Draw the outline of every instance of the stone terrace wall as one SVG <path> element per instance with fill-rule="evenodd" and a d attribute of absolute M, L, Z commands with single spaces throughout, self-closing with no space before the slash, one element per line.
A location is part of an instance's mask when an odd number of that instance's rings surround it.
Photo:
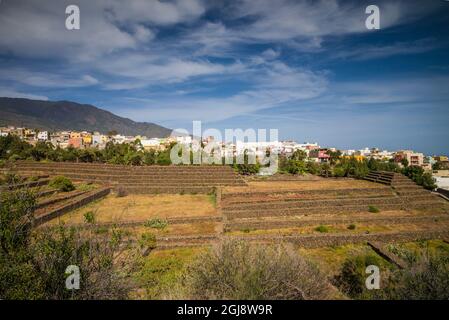
<path fill-rule="evenodd" d="M 110 193 L 110 189 L 109 187 L 103 188 L 89 192 L 78 197 L 69 202 L 68 204 L 66 203 L 59 207 L 36 217 L 34 221 L 34 226 L 37 226 L 57 217 L 76 209 L 77 209 L 91 202 L 99 199 L 105 196 Z"/>
<path fill-rule="evenodd" d="M 25 161 L 19 161 L 10 169 L 18 172 L 39 171 L 51 175 L 63 175 L 77 181 L 88 181 L 120 187 L 131 193 L 209 193 L 214 191 L 213 187 L 223 186 L 246 185 L 243 179 L 236 174 L 231 167 L 227 166 L 200 165 L 160 166 L 128 166 L 104 164 L 72 163 L 59 162 L 57 163 L 45 163 Z"/>

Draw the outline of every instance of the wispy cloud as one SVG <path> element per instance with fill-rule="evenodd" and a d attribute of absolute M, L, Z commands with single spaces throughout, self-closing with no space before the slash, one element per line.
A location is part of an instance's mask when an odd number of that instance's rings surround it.
<path fill-rule="evenodd" d="M 48 100 L 48 97 L 41 95 L 31 94 L 18 91 L 14 90 L 16 89 L 6 88 L 0 87 L 0 97 L 18 98 L 22 98 L 40 100 Z"/>

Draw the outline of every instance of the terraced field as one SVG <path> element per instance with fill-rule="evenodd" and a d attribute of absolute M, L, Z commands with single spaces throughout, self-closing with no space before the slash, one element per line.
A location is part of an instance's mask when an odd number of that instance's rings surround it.
<path fill-rule="evenodd" d="M 448 202 L 437 195 L 418 186 L 404 175 L 390 173 L 371 173 L 366 180 L 322 178 L 316 176 L 282 179 L 281 175 L 273 179 L 244 179 L 235 174 L 230 167 L 214 166 L 169 166 L 135 167 L 95 164 L 19 162 L 11 170 L 22 174 L 41 175 L 40 181 L 44 184 L 53 175 L 64 175 L 78 181 L 96 182 L 94 190 L 76 190 L 65 194 L 55 193 L 40 187 L 43 191 L 36 213 L 38 223 L 50 227 L 60 222 L 85 229 L 91 228 L 93 224 L 86 221 L 86 214 L 94 215 L 95 226 L 103 228 L 120 227 L 129 235 L 128 239 L 135 241 L 145 233 L 154 234 L 159 249 L 191 246 L 208 245 L 223 238 L 234 238 L 257 242 L 274 242 L 287 241 L 304 248 L 312 248 L 372 242 L 416 241 L 426 239 L 447 239 L 449 234 L 449 211 Z M 164 227 L 154 227 L 151 222 L 162 220 Z M 125 194 L 119 195 L 119 188 L 125 190 Z"/>
<path fill-rule="evenodd" d="M 77 228 L 81 235 L 108 234 L 120 230 L 122 241 L 134 243 L 141 251 L 146 266 L 138 280 L 145 292 L 144 297 L 158 297 L 160 286 L 168 285 L 191 260 L 206 247 L 226 239 L 236 239 L 257 243 L 289 243 L 302 255 L 314 263 L 331 278 L 336 275 L 347 258 L 362 255 L 373 255 L 380 259 L 382 269 L 406 268 L 405 260 L 397 253 L 405 250 L 425 252 L 430 248 L 449 253 L 449 202 L 437 194 L 423 189 L 404 176 L 390 173 L 371 173 L 366 180 L 323 178 L 315 176 L 277 176 L 273 178 L 241 178 L 228 167 L 203 166 L 199 167 L 128 167 L 93 164 L 69 164 L 20 162 L 7 170 L 18 173 L 26 180 L 6 188 L 13 189 L 28 187 L 38 195 L 35 226 L 43 231 L 61 224 Z M 64 175 L 75 181 L 75 190 L 63 193 L 47 186 L 54 175 Z"/>
<path fill-rule="evenodd" d="M 48 163 L 25 161 L 21 161 L 16 163 L 8 169 L 21 175 L 29 174 L 63 175 L 73 180 L 80 181 L 86 181 L 109 185 L 114 188 L 120 188 L 132 194 L 183 193 L 209 193 L 213 191 L 215 187 L 224 186 L 239 186 L 246 185 L 244 181 L 228 166 L 141 166 L 137 167 L 116 165 L 81 163 Z"/>

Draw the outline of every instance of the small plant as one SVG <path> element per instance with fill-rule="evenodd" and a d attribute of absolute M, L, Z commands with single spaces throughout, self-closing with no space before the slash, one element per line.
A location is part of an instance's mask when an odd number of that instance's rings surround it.
<path fill-rule="evenodd" d="M 156 237 L 154 234 L 150 233 L 143 233 L 138 241 L 140 247 L 143 248 L 147 247 L 150 248 L 155 248 L 156 246 Z"/>
<path fill-rule="evenodd" d="M 315 231 L 322 233 L 327 233 L 329 231 L 328 227 L 324 226 L 325 225 L 321 225 L 317 227 L 316 226 Z"/>
<path fill-rule="evenodd" d="M 249 228 L 245 228 L 241 230 L 243 233 L 248 233 L 252 230 Z"/>
<path fill-rule="evenodd" d="M 85 192 L 95 189 L 95 185 L 94 185 L 91 183 L 82 183 L 78 185 L 77 184 L 77 189 L 80 191 L 87 191 Z"/>
<path fill-rule="evenodd" d="M 22 178 L 18 175 L 14 173 L 7 173 L 4 179 L 6 184 L 17 184 L 22 182 Z"/>
<path fill-rule="evenodd" d="M 217 203 L 217 198 L 215 193 L 210 193 L 208 196 L 209 202 L 215 207 Z"/>
<path fill-rule="evenodd" d="M 370 205 L 369 207 L 368 205 L 368 211 L 372 213 L 377 213 L 381 211 L 375 206 Z"/>
<path fill-rule="evenodd" d="M 85 213 L 84 214 L 84 218 L 85 222 L 91 224 L 95 223 L 95 213 L 93 211 L 89 211 Z"/>
<path fill-rule="evenodd" d="M 350 230 L 355 230 L 356 229 L 356 225 L 355 224 L 351 224 L 346 228 Z"/>
<path fill-rule="evenodd" d="M 128 193 L 127 192 L 125 188 L 120 186 L 116 188 L 116 197 L 123 197 L 127 196 Z"/>
<path fill-rule="evenodd" d="M 49 186 L 60 191 L 65 192 L 73 191 L 75 188 L 71 180 L 63 176 L 56 176 L 49 182 Z"/>
<path fill-rule="evenodd" d="M 39 180 L 39 177 L 37 176 L 30 176 L 27 180 L 31 182 L 34 182 Z"/>
<path fill-rule="evenodd" d="M 144 224 L 145 227 L 147 227 L 159 229 L 165 229 L 163 228 L 167 227 L 168 223 L 166 220 L 158 218 L 154 218 L 154 219 L 147 220 Z"/>
<path fill-rule="evenodd" d="M 96 234 L 106 234 L 110 231 L 109 230 L 106 226 L 103 226 L 96 228 L 95 231 Z"/>

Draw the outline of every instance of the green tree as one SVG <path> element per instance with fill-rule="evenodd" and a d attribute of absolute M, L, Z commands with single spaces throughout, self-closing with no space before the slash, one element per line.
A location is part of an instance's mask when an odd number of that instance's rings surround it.
<path fill-rule="evenodd" d="M 115 255 L 119 249 L 120 242 L 114 237 L 101 239 L 82 236 L 74 229 L 69 230 L 61 225 L 57 229 L 37 230 L 32 232 L 32 226 L 36 197 L 32 192 L 26 189 L 21 189 L 14 191 L 2 192 L 0 196 L 0 299 L 122 299 L 127 297 L 128 288 L 122 278 L 117 272 L 114 260 Z M 81 282 L 80 289 L 75 291 L 67 290 L 65 286 L 66 275 L 65 271 L 68 265 L 75 265 L 80 268 L 81 276 Z"/>

